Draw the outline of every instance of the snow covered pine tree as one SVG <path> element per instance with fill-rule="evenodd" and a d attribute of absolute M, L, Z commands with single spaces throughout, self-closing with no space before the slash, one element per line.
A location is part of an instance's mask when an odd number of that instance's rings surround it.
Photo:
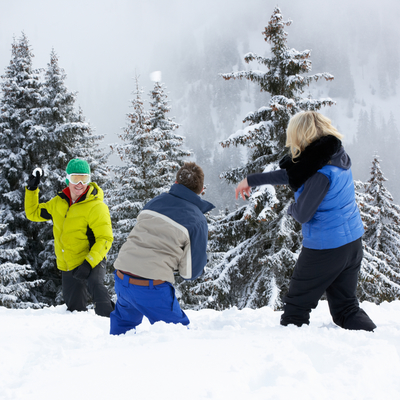
<path fill-rule="evenodd" d="M 44 283 L 40 280 L 28 281 L 24 279 L 33 273 L 31 269 L 30 265 L 17 264 L 21 259 L 20 253 L 23 247 L 18 247 L 18 242 L 21 235 L 6 233 L 7 225 L 1 223 L 0 228 L 0 306 L 11 308 L 38 308 L 44 305 L 37 302 L 33 302 L 29 300 L 31 298 L 30 289 Z"/>
<path fill-rule="evenodd" d="M 171 109 L 168 102 L 164 84 L 156 81 L 150 95 L 150 111 L 149 111 L 151 130 L 151 136 L 153 141 L 156 145 L 158 150 L 157 163 L 153 168 L 154 172 L 153 183 L 154 187 L 158 188 L 159 194 L 164 191 L 169 189 L 171 185 L 175 180 L 175 175 L 184 162 L 184 158 L 193 155 L 190 151 L 182 149 L 184 138 L 174 132 L 179 128 L 179 124 L 173 121 L 173 118 L 168 117 L 167 114 Z"/>
<path fill-rule="evenodd" d="M 44 248 L 43 240 L 37 240 L 39 236 L 39 227 L 27 220 L 24 211 L 24 193 L 27 177 L 38 163 L 43 143 L 44 135 L 35 118 L 40 107 L 41 91 L 40 73 L 32 68 L 32 54 L 27 36 L 23 32 L 21 38 L 12 42 L 11 62 L 2 76 L 0 106 L 0 194 L 0 223 L 5 224 L 10 235 L 17 235 L 20 261 L 21 265 L 32 265 L 32 274 L 26 276 L 26 280 L 37 280 L 36 272 L 39 268 L 37 256 Z M 35 303 L 34 289 L 36 285 L 27 286 L 31 295 L 31 301 Z"/>
<path fill-rule="evenodd" d="M 253 190 L 248 202 L 243 206 L 225 216 L 210 227 L 210 262 L 202 278 L 193 283 L 186 283 L 181 289 L 186 307 L 223 309 L 231 306 L 256 308 L 267 305 L 275 309 L 281 308 L 282 304 L 281 297 L 286 293 L 291 275 L 301 246 L 300 227 L 295 220 L 287 216 L 286 209 L 293 199 L 293 193 L 285 187 L 264 186 Z M 271 58 L 249 53 L 244 56 L 245 63 L 256 61 L 267 68 L 266 73 L 258 70 L 234 72 L 221 75 L 225 79 L 246 79 L 259 84 L 261 91 L 270 93 L 271 97 L 268 105 L 262 106 L 257 110 L 248 114 L 242 122 L 249 123 L 248 127 L 232 135 L 220 144 L 225 147 L 242 145 L 252 149 L 247 164 L 221 174 L 227 181 L 235 184 L 248 174 L 258 172 L 266 172 L 277 168 L 277 162 L 285 153 L 286 128 L 290 117 L 301 110 L 318 110 L 323 106 L 335 104 L 331 99 L 316 99 L 300 97 L 306 87 L 313 81 L 322 78 L 328 81 L 333 79 L 332 75 L 323 73 L 307 76 L 301 76 L 311 71 L 310 50 L 300 52 L 287 47 L 287 34 L 283 28 L 290 25 L 292 21 L 284 21 L 279 8 L 276 7 L 264 32 L 264 40 L 271 44 Z"/>
<path fill-rule="evenodd" d="M 143 90 L 139 88 L 139 77 L 135 76 L 136 86 L 131 104 L 132 112 L 127 114 L 127 125 L 119 136 L 123 143 L 111 145 L 112 151 L 116 153 L 124 164 L 112 167 L 115 183 L 114 187 L 107 190 L 106 194 L 110 208 L 111 219 L 113 224 L 114 242 L 109 254 L 109 264 L 113 264 L 122 246 L 136 222 L 136 217 L 147 202 L 163 192 L 168 191 L 175 179 L 175 175 L 183 163 L 183 157 L 192 155 L 189 151 L 181 150 L 184 138 L 173 132 L 180 126 L 165 115 L 170 111 L 162 83 L 156 82 L 150 94 L 150 110 L 146 112 L 142 98 Z"/>
<path fill-rule="evenodd" d="M 110 145 L 112 150 L 118 156 L 124 165 L 112 165 L 111 170 L 115 178 L 113 187 L 108 189 L 105 195 L 110 207 L 110 213 L 113 226 L 114 242 L 108 255 L 109 263 L 113 264 L 123 243 L 134 226 L 138 214 L 146 202 L 158 195 L 158 188 L 152 185 L 154 171 L 153 168 L 157 161 L 158 150 L 152 138 L 149 112 L 145 111 L 142 98 L 143 90 L 139 88 L 139 77 L 136 75 L 136 87 L 133 100 L 131 102 L 132 111 L 126 115 L 127 125 L 118 136 L 123 142 Z"/>
<path fill-rule="evenodd" d="M 356 182 L 356 196 L 365 229 L 363 238 L 364 250 L 364 256 L 360 272 L 360 277 L 358 287 L 358 295 L 360 299 L 374 302 L 378 304 L 384 301 L 391 301 L 400 298 L 400 206 L 394 204 L 392 196 L 383 184 L 387 180 L 383 175 L 380 165 L 378 155 L 374 155 L 371 170 L 371 177 L 367 183 Z"/>

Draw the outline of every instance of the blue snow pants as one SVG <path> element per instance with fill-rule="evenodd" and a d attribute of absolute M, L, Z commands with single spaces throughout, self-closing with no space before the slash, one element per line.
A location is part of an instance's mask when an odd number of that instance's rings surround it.
<path fill-rule="evenodd" d="M 129 276 L 125 275 L 122 281 L 114 271 L 115 283 L 115 291 L 117 295 L 117 302 L 114 310 L 110 316 L 110 334 L 117 335 L 125 333 L 129 330 L 134 329 L 142 322 L 143 316 L 147 317 L 151 324 L 162 320 L 163 322 L 187 325 L 191 322 L 181 308 L 175 294 L 175 290 L 172 284 L 168 282 L 163 283 L 159 285 L 154 285 L 152 280 L 149 281 L 149 286 L 139 286 L 129 283 Z"/>

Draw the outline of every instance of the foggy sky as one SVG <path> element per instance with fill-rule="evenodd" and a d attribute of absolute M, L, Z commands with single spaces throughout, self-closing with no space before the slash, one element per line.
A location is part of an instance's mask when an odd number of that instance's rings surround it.
<path fill-rule="evenodd" d="M 196 1 L 178 0 L 160 1 L 116 0 L 36 0 L 0 0 L 0 73 L 2 76 L 11 59 L 11 45 L 14 37 L 19 38 L 23 30 L 27 36 L 34 55 L 33 64 L 34 68 L 46 68 L 50 58 L 50 53 L 53 47 L 59 58 L 59 66 L 64 69 L 67 75 L 66 85 L 70 91 L 78 91 L 77 104 L 82 107 L 84 115 L 98 133 L 109 135 L 118 132 L 125 123 L 125 115 L 129 110 L 129 100 L 134 89 L 134 77 L 136 73 L 140 76 L 140 83 L 148 92 L 152 86 L 149 76 L 149 72 L 157 70 L 163 71 L 163 58 L 157 59 L 156 48 L 166 52 L 175 48 L 188 31 L 197 36 L 207 26 L 214 26 L 219 29 L 230 24 L 237 24 L 238 15 L 242 15 L 250 7 L 258 7 L 263 1 L 253 0 L 243 2 L 206 0 Z M 271 13 L 271 7 L 267 8 L 266 16 Z M 235 4 L 228 10 L 229 4 Z"/>
<path fill-rule="evenodd" d="M 294 21 L 289 38 L 299 43 L 301 38 L 304 43 L 298 50 L 307 49 L 309 37 L 317 35 L 328 47 L 333 39 L 346 45 L 347 36 L 357 31 L 357 25 L 372 41 L 377 24 L 392 24 L 395 33 L 399 33 L 400 2 L 396 0 L 371 1 L 357 0 L 283 0 L 279 2 L 268 0 L 157 0 L 70 0 L 66 1 L 54 0 L 0 0 L 0 74 L 3 74 L 10 61 L 13 37 L 20 38 L 22 30 L 27 35 L 34 55 L 33 64 L 34 68 L 46 68 L 53 47 L 58 55 L 60 67 L 64 69 L 67 75 L 66 84 L 69 90 L 78 92 L 77 105 L 82 107 L 84 115 L 98 133 L 106 135 L 106 142 L 114 142 L 116 135 L 125 124 L 125 118 L 134 87 L 134 73 L 140 75 L 140 85 L 148 92 L 152 86 L 149 76 L 150 71 L 166 70 L 174 66 L 164 64 L 172 58 L 164 56 L 179 47 L 187 35 L 194 35 L 201 45 L 202 36 L 205 29 L 225 32 L 232 35 L 249 35 L 250 39 L 256 37 L 244 51 L 265 52 L 265 44 L 261 35 L 276 5 L 280 7 L 284 17 Z M 162 79 L 168 89 L 169 81 Z"/>

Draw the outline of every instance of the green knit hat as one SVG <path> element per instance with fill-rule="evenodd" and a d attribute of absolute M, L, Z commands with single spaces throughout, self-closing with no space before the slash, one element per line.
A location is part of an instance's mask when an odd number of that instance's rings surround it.
<path fill-rule="evenodd" d="M 66 171 L 67 174 L 90 174 L 90 167 L 88 163 L 84 160 L 76 158 L 77 159 L 74 159 L 70 160 L 67 166 Z M 69 180 L 67 178 L 66 181 L 67 185 L 69 184 Z"/>

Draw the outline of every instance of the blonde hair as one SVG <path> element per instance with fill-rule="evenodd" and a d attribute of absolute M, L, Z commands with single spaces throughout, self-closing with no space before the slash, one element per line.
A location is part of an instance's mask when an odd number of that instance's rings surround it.
<path fill-rule="evenodd" d="M 290 119 L 287 130 L 286 147 L 289 147 L 293 159 L 299 156 L 309 144 L 324 136 L 332 135 L 336 137 L 340 140 L 344 137 L 332 125 L 330 119 L 315 111 L 305 111 L 296 114 Z"/>

